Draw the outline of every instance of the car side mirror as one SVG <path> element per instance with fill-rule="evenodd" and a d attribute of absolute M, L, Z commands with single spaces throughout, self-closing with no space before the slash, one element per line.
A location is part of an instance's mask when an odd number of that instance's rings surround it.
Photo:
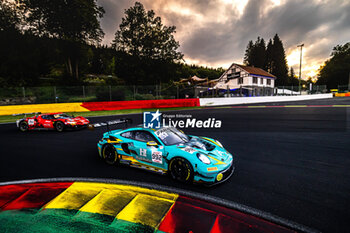
<path fill-rule="evenodd" d="M 158 146 L 158 144 L 154 141 L 148 141 L 147 144 L 147 146 Z"/>

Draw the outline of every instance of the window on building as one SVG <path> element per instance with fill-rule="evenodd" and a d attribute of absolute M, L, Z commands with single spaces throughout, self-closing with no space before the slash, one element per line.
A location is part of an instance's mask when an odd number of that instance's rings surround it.
<path fill-rule="evenodd" d="M 238 84 L 243 84 L 243 77 L 239 77 L 241 78 L 238 78 Z"/>
<path fill-rule="evenodd" d="M 263 78 L 260 79 L 260 84 L 263 84 Z"/>
<path fill-rule="evenodd" d="M 271 79 L 267 79 L 267 85 L 271 85 Z"/>
<path fill-rule="evenodd" d="M 257 84 L 258 82 L 257 77 L 253 77 L 253 84 Z"/>

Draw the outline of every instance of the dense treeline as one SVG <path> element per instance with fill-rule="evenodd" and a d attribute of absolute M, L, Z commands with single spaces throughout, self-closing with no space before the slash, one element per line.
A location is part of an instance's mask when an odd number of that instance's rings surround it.
<path fill-rule="evenodd" d="M 72 85 L 83 84 L 135 84 L 139 85 L 163 83 L 177 80 L 195 75 L 211 79 L 218 78 L 224 70 L 220 69 L 212 69 L 204 67 L 190 66 L 183 63 L 183 54 L 177 51 L 179 44 L 174 38 L 175 26 L 168 27 L 163 25 L 160 18 L 155 16 L 154 11 L 146 11 L 141 3 L 137 3 L 127 10 L 112 45 L 108 46 L 100 44 L 104 34 L 101 28 L 99 20 L 104 15 L 104 9 L 97 5 L 96 0 L 75 0 L 69 1 L 59 0 L 55 1 L 45 0 L 32 1 L 28 0 L 22 0 L 15 4 L 10 1 L 0 1 L 0 86 Z"/>
<path fill-rule="evenodd" d="M 324 66 L 321 67 L 319 71 L 319 77 L 317 81 L 317 84 L 325 85 L 329 88 L 338 88 L 338 85 L 350 85 L 350 42 L 343 45 L 338 45 L 334 47 L 331 54 L 331 58 L 325 62 Z"/>
<path fill-rule="evenodd" d="M 283 43 L 277 33 L 272 40 L 271 38 L 266 46 L 266 44 L 263 38 L 258 37 L 254 44 L 253 41 L 249 41 L 245 53 L 244 60 L 244 64 L 261 68 L 269 72 L 277 77 L 276 85 L 298 85 L 298 81 L 295 76 L 292 66 L 288 75 L 288 67 L 284 48 Z"/>

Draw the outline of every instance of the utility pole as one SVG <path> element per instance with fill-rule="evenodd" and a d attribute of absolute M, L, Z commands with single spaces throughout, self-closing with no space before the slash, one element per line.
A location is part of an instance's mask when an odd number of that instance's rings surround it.
<path fill-rule="evenodd" d="M 300 47 L 300 60 L 299 75 L 299 92 L 301 96 L 301 74 L 302 60 L 302 49 L 304 45 L 305 44 L 299 44 L 301 45 L 297 45 L 297 47 Z"/>

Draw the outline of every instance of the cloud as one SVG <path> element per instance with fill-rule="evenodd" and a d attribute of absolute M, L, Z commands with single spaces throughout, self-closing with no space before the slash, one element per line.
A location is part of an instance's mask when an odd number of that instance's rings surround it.
<path fill-rule="evenodd" d="M 222 66 L 226 67 L 233 62 L 242 62 L 246 46 L 249 40 L 255 40 L 258 36 L 263 37 L 266 41 L 278 33 L 284 44 L 287 56 L 295 52 L 297 44 L 305 43 L 303 58 L 305 63 L 303 73 L 307 74 L 310 70 L 315 68 L 328 58 L 333 47 L 338 44 L 343 44 L 349 41 L 350 29 L 350 2 L 339 0 L 190 0 L 145 0 L 141 2 L 147 10 L 153 9 L 157 15 L 161 17 L 164 24 L 177 26 L 175 37 L 180 43 L 180 49 L 185 55 L 185 59 L 189 62 L 196 62 L 200 64 L 217 67 Z M 107 45 L 111 42 L 124 14 L 124 10 L 134 5 L 135 1 L 121 0 L 98 0 L 99 4 L 105 8 L 106 12 L 105 17 L 100 21 L 106 34 L 104 41 Z M 298 70 L 298 62 L 290 60 L 294 68 Z M 297 56 L 288 56 L 292 59 Z"/>

